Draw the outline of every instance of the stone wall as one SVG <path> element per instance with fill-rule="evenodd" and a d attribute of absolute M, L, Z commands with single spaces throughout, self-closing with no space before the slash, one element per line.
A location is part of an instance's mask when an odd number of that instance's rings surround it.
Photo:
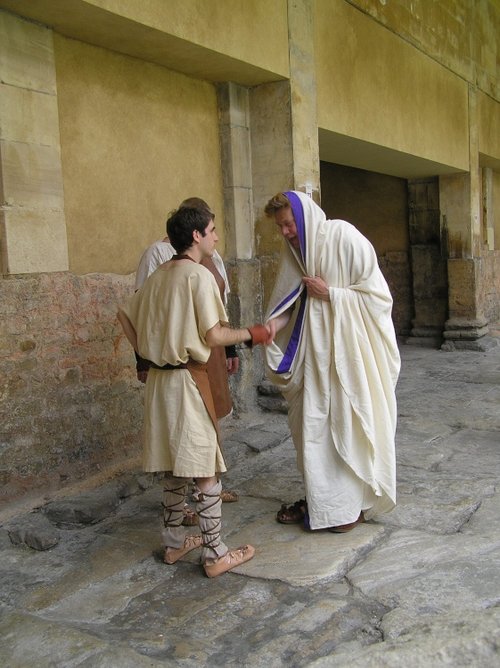
<path fill-rule="evenodd" d="M 473 349 L 482 350 L 480 338 L 487 337 L 491 330 L 495 332 L 500 316 L 500 304 L 498 298 L 500 291 L 500 275 L 498 269 L 500 252 L 483 250 L 480 258 L 452 259 L 448 261 L 450 317 L 446 324 L 445 339 L 456 342 L 456 347 L 469 347 Z M 470 318 L 470 313 L 477 314 L 475 318 Z M 478 339 L 480 344 L 474 346 Z M 468 289 L 473 285 L 473 290 Z"/>
<path fill-rule="evenodd" d="M 481 273 L 482 277 L 481 296 L 482 307 L 486 318 L 490 324 L 500 321 L 500 302 L 499 298 L 500 292 L 500 250 L 490 251 L 485 252 L 482 258 L 482 264 Z"/>
<path fill-rule="evenodd" d="M 381 269 L 387 281 L 393 297 L 393 319 L 397 335 L 405 336 L 409 333 L 411 321 L 414 315 L 413 308 L 412 279 L 409 252 L 408 211 L 408 196 L 406 180 L 353 168 L 321 162 L 321 185 L 322 207 L 329 219 L 340 218 L 349 221 L 367 237 L 375 248 Z"/>
<path fill-rule="evenodd" d="M 216 92 L 212 84 L 184 76 L 161 67 L 60 36 L 56 33 L 54 37 L 64 191 L 64 208 L 67 226 L 69 269 L 78 275 L 92 272 L 126 274 L 135 271 L 144 248 L 165 235 L 165 220 L 184 198 L 195 196 L 205 198 L 216 213 L 220 238 L 219 251 L 224 254 L 224 227 L 218 223 L 223 217 L 221 190 L 221 169 Z"/>
<path fill-rule="evenodd" d="M 388 284 L 393 300 L 392 318 L 397 336 L 406 337 L 409 333 L 410 323 L 413 316 L 413 306 L 412 283 L 411 269 L 409 261 L 408 252 L 402 251 L 398 252 L 390 252 L 378 257 L 379 266 Z"/>
<path fill-rule="evenodd" d="M 62 171 L 60 152 L 60 141 L 56 75 L 55 71 L 52 30 L 21 20 L 10 14 L 0 11 L 0 240 L 1 250 L 0 263 L 2 272 L 13 274 L 61 271 L 68 270 L 68 259 Z"/>
<path fill-rule="evenodd" d="M 0 505 L 24 495 L 34 494 L 41 489 L 46 493 L 131 459 L 136 459 L 140 451 L 140 432 L 142 421 L 142 388 L 135 380 L 133 352 L 116 319 L 117 306 L 133 291 L 133 276 L 93 274 L 79 277 L 67 272 L 8 277 L 0 281 L 0 298 L 3 314 L 0 335 L 1 362 L 0 367 L 1 389 L 0 416 L 1 430 L 0 453 Z"/>

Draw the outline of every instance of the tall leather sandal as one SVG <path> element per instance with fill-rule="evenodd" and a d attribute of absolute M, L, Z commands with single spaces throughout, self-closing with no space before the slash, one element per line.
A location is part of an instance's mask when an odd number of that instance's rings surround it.
<path fill-rule="evenodd" d="M 172 528 L 179 527 L 181 526 L 183 520 L 187 484 L 183 483 L 181 486 L 170 488 L 164 485 L 164 501 L 162 502 L 164 526 Z M 179 500 L 167 503 L 167 494 L 171 494 Z"/>
<path fill-rule="evenodd" d="M 255 553 L 255 548 L 250 545 L 245 545 L 233 550 L 230 550 L 224 555 L 216 559 L 206 561 L 204 565 L 204 569 L 207 576 L 211 578 L 222 574 L 252 559 Z"/>
<path fill-rule="evenodd" d="M 164 563 L 171 565 L 175 563 L 189 552 L 202 546 L 202 535 L 189 535 L 185 537 L 183 546 L 179 548 L 166 547 L 164 553 Z"/>
<path fill-rule="evenodd" d="M 203 538 L 203 547 L 206 548 L 216 549 L 221 544 L 220 536 L 222 516 L 221 513 L 221 502 L 220 493 L 212 494 L 205 492 L 199 492 L 196 510 L 198 515 L 200 527 Z M 214 514 L 214 509 L 216 513 L 218 508 L 218 514 Z"/>

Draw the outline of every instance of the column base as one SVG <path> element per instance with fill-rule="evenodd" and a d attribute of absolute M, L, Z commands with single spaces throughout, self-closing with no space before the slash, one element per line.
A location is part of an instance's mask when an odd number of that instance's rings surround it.
<path fill-rule="evenodd" d="M 465 350 L 481 352 L 487 352 L 499 345 L 499 340 L 492 337 L 485 336 L 480 339 L 474 340 L 447 340 L 442 344 L 441 349 L 446 352 L 452 352 L 461 350 Z"/>
<path fill-rule="evenodd" d="M 495 347 L 499 344 L 499 340 L 487 335 L 489 332 L 488 322 L 483 318 L 474 320 L 456 319 L 450 319 L 445 324 L 445 329 L 443 336 L 445 340 L 441 348 L 443 351 L 467 350 L 485 352 Z"/>
<path fill-rule="evenodd" d="M 422 347 L 439 349 L 443 341 L 442 327 L 428 326 L 418 326 L 412 328 L 410 331 L 410 336 L 406 339 L 405 343 L 409 345 L 421 346 Z"/>

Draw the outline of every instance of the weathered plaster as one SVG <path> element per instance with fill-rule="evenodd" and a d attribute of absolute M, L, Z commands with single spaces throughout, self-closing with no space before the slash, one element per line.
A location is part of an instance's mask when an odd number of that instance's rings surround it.
<path fill-rule="evenodd" d="M 346 2 L 331 3 L 327 0 L 318 0 L 315 4 L 315 45 L 317 84 L 318 126 L 322 131 L 335 133 L 390 149 L 389 153 L 378 152 L 379 166 L 373 170 L 385 173 L 384 161 L 386 157 L 390 164 L 389 172 L 397 176 L 397 154 L 401 154 L 400 177 L 410 176 L 412 172 L 412 160 L 407 164 L 406 156 L 410 155 L 418 168 L 420 159 L 447 166 L 451 169 L 469 170 L 468 123 L 468 93 L 467 82 L 432 59 Z M 349 151 L 347 146 L 342 156 L 343 165 L 362 166 L 349 161 Z M 321 158 L 335 162 L 335 157 L 321 152 Z"/>
<path fill-rule="evenodd" d="M 224 254 L 224 237 L 221 168 L 216 93 L 213 85 L 183 76 L 159 67 L 55 35 L 55 44 L 66 217 L 67 222 L 70 269 L 79 274 L 98 271 L 126 274 L 135 270 L 143 250 L 150 244 L 165 235 L 165 222 L 169 213 L 185 198 L 195 196 L 204 198 L 216 212 L 221 250 Z"/>

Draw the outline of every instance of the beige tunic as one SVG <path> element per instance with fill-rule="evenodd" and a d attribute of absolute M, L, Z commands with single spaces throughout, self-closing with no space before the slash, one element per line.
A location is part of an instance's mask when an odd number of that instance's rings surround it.
<path fill-rule="evenodd" d="M 213 398 L 217 418 L 220 419 L 230 414 L 233 407 L 229 387 L 225 348 L 221 346 L 212 349 L 208 362 L 208 377 Z M 172 245 L 165 241 L 159 241 L 152 244 L 143 254 L 136 272 L 135 290 L 140 289 L 151 274 L 162 264 L 170 260 L 176 253 Z M 223 303 L 227 304 L 227 296 L 230 291 L 228 279 L 222 258 L 215 250 L 213 256 L 203 259 L 201 263 L 212 273 L 217 283 Z"/>
<path fill-rule="evenodd" d="M 214 278 L 206 268 L 189 260 L 169 261 L 160 267 L 133 296 L 124 310 L 136 331 L 139 355 L 159 365 L 186 363 L 189 358 L 206 363 L 211 353 L 205 339 L 206 332 L 219 322 L 227 322 L 227 316 Z M 215 429 L 198 390 L 188 369 L 160 370 L 150 368 L 145 390 L 144 441 L 143 465 L 145 471 L 172 471 L 176 477 L 209 477 L 226 470 Z"/>

